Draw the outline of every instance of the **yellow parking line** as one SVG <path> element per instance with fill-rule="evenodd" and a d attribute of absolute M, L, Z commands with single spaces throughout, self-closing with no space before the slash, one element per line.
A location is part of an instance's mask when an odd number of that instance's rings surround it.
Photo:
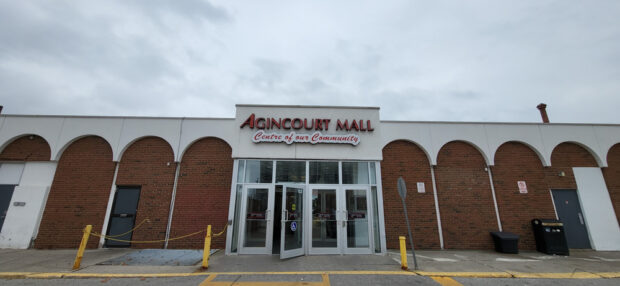
<path fill-rule="evenodd" d="M 328 274 L 322 274 L 322 281 L 323 279 L 322 284 L 324 286 L 330 286 L 330 282 Z"/>
<path fill-rule="evenodd" d="M 205 286 L 209 285 L 209 283 L 218 275 L 210 275 L 200 284 L 198 285 L 201 286 Z"/>
<path fill-rule="evenodd" d="M 453 279 L 449 277 L 431 277 L 432 279 L 438 283 L 443 286 L 462 286 L 464 285 L 460 283 Z"/>

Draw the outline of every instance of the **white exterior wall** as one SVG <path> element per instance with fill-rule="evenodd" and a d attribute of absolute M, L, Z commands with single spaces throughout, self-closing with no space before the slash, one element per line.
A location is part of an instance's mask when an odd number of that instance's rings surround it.
<path fill-rule="evenodd" d="M 529 146 L 539 157 L 544 166 L 551 166 L 551 155 L 555 147 L 561 143 L 568 142 L 577 144 L 588 150 L 598 163 L 600 167 L 607 167 L 607 153 L 613 145 L 620 142 L 620 125 L 553 124 L 517 123 L 481 123 L 409 122 L 383 121 L 381 125 L 382 131 L 382 143 L 381 148 L 395 140 L 408 140 L 418 145 L 429 157 L 431 164 L 436 165 L 439 151 L 447 143 L 453 141 L 464 141 L 469 143 L 479 150 L 489 165 L 494 165 L 494 157 L 497 150 L 502 144 L 511 141 L 517 141 Z"/>
<path fill-rule="evenodd" d="M 4 183 L 17 185 L 14 190 L 0 236 L 0 248 L 12 248 L 25 249 L 29 247 L 37 232 L 54 175 L 56 167 L 56 162 L 26 162 L 22 164 L 2 164 L 1 171 L 6 165 L 23 166 L 23 171 L 19 174 L 12 172 L 14 180 L 11 182 L 1 182 Z M 16 202 L 24 203 L 24 206 L 15 206 Z"/>
<path fill-rule="evenodd" d="M 517 141 L 527 145 L 538 154 L 544 166 L 550 166 L 551 153 L 558 144 L 565 142 L 576 143 L 590 152 L 601 167 L 607 167 L 607 153 L 612 146 L 620 142 L 620 125 L 550 124 L 520 123 L 472 123 L 379 121 L 378 108 L 321 108 L 253 106 L 237 106 L 237 119 L 203 118 L 165 118 L 24 116 L 0 115 L 0 150 L 21 136 L 33 134 L 43 137 L 50 145 L 52 162 L 59 160 L 62 153 L 71 143 L 85 136 L 94 135 L 102 137 L 109 143 L 113 153 L 113 161 L 119 161 L 123 152 L 134 142 L 146 136 L 160 137 L 169 143 L 178 161 L 190 145 L 203 137 L 215 137 L 223 140 L 231 146 L 234 158 L 326 159 L 345 160 L 382 160 L 382 147 L 395 140 L 408 140 L 420 146 L 433 165 L 437 164 L 437 155 L 445 144 L 452 141 L 466 141 L 478 149 L 489 165 L 493 165 L 495 152 L 503 144 L 510 141 Z M 360 135 L 360 143 L 356 146 L 345 144 L 304 144 L 266 143 L 256 144 L 251 142 L 251 135 L 256 131 L 248 128 L 241 129 L 240 125 L 252 112 L 261 117 L 331 118 L 330 130 L 323 134 L 335 134 L 336 119 L 354 119 L 371 120 L 375 131 L 371 132 L 343 132 Z M 266 132 L 286 133 L 290 130 L 274 129 Z M 292 130 L 298 133 L 313 133 L 303 130 Z"/>
<path fill-rule="evenodd" d="M 585 222 L 593 249 L 597 250 L 612 251 L 620 251 L 620 228 L 617 221 L 608 191 L 600 168 L 590 168 L 580 167 L 573 169 L 578 189 L 577 193 L 581 204 Z"/>
<path fill-rule="evenodd" d="M 233 127 L 235 119 L 187 118 L 151 118 L 129 117 L 114 117 L 36 116 L 6 115 L 1 117 L 0 130 L 0 150 L 2 150 L 14 140 L 22 136 L 33 134 L 43 137 L 51 147 L 51 161 L 59 160 L 64 150 L 72 143 L 84 137 L 93 135 L 101 137 L 106 140 L 112 149 L 113 155 L 113 161 L 119 161 L 124 151 L 134 142 L 144 137 L 153 136 L 161 138 L 167 142 L 173 150 L 176 160 L 179 161 L 182 153 L 193 143 L 202 137 L 216 137 L 226 141 L 232 148 L 237 130 Z"/>

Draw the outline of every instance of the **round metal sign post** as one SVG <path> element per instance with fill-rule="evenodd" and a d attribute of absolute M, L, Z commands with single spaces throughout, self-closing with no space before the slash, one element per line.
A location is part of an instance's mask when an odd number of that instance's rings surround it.
<path fill-rule="evenodd" d="M 402 201 L 403 205 L 404 212 L 408 229 L 409 238 L 412 249 L 412 251 L 414 262 L 414 270 L 418 270 L 417 260 L 416 258 L 413 241 L 412 238 L 412 234 L 408 217 L 406 203 L 405 204 L 406 192 L 407 192 L 405 182 L 402 177 L 399 177 L 397 183 L 398 191 Z"/>

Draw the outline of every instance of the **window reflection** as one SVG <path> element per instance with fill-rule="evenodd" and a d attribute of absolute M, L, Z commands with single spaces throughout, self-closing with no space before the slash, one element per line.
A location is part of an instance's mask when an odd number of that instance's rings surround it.
<path fill-rule="evenodd" d="M 338 162 L 328 162 L 312 161 L 308 164 L 310 165 L 309 169 L 310 173 L 310 184 L 338 184 L 339 179 L 338 174 Z"/>

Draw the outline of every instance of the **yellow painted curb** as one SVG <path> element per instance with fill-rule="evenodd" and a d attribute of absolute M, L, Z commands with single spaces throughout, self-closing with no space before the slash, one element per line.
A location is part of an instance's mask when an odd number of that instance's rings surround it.
<path fill-rule="evenodd" d="M 299 272 L 290 271 L 288 272 L 208 272 L 186 273 L 127 273 L 123 274 L 115 273 L 86 273 L 64 272 L 36 273 L 38 272 L 0 272 L 0 279 L 23 279 L 27 278 L 36 279 L 86 278 L 146 278 L 179 277 L 205 276 L 214 275 L 325 275 L 417 275 L 435 277 L 456 277 L 479 278 L 529 278 L 552 279 L 588 279 L 611 278 L 620 278 L 620 272 L 606 272 L 594 273 L 586 272 L 564 273 L 531 273 L 509 272 L 442 272 L 420 271 L 297 271 Z"/>
<path fill-rule="evenodd" d="M 32 272 L 0 272 L 0 278 L 10 279 L 21 278 L 25 278 L 26 275 L 32 274 Z"/>
<path fill-rule="evenodd" d="M 154 278 L 177 277 L 204 276 L 210 275 L 212 273 L 130 273 L 124 274 L 120 273 L 38 273 L 36 274 L 26 275 L 25 278 L 44 279 L 74 278 Z"/>
<path fill-rule="evenodd" d="M 77 278 L 120 278 L 167 277 L 183 277 L 198 276 L 221 275 L 321 275 L 325 274 L 332 275 L 417 275 L 416 273 L 405 271 L 303 271 L 301 272 L 209 272 L 187 273 L 83 273 L 61 272 L 40 273 L 32 272 L 0 272 L 0 278 L 21 278 L 44 279 Z"/>
<path fill-rule="evenodd" d="M 419 275 L 425 276 L 446 277 L 459 277 L 480 278 L 513 278 L 512 274 L 505 272 L 435 272 L 419 271 L 415 271 Z"/>
<path fill-rule="evenodd" d="M 515 272 L 511 274 L 516 278 L 534 278 L 557 279 L 593 279 L 602 278 L 602 276 L 595 273 L 585 272 L 561 273 L 521 273 Z"/>
<path fill-rule="evenodd" d="M 604 278 L 620 278 L 620 272 L 600 272 L 595 274 L 599 275 Z"/>

